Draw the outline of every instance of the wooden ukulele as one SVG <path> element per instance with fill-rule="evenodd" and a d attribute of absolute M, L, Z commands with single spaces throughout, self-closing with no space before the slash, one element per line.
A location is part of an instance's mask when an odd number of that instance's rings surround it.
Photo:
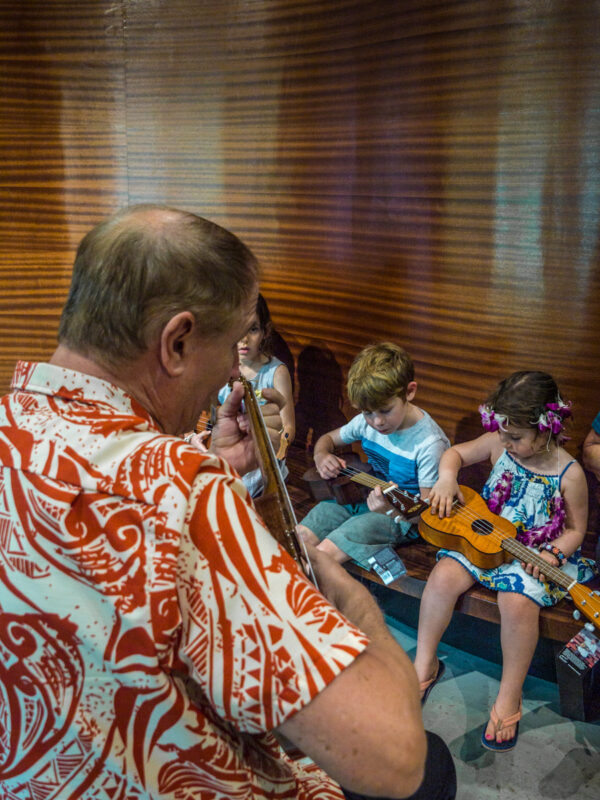
<path fill-rule="evenodd" d="M 342 470 L 342 474 L 335 478 L 329 479 L 322 478 L 315 467 L 310 468 L 303 473 L 302 478 L 308 485 L 309 492 L 314 500 L 319 501 L 333 499 L 341 505 L 361 503 L 365 501 L 370 489 L 364 485 L 353 481 L 348 471 L 358 474 L 363 470 L 366 474 L 370 469 L 370 465 L 361 461 L 358 455 L 350 453 L 339 456 L 346 462 L 346 470 Z"/>
<path fill-rule="evenodd" d="M 399 512 L 408 517 L 412 517 L 427 508 L 427 504 L 417 496 L 397 488 L 393 482 L 383 480 L 378 478 L 370 472 L 365 471 L 365 467 L 370 469 L 370 465 L 364 463 L 354 453 L 343 457 L 347 467 L 342 468 L 338 477 L 331 479 L 322 479 L 315 467 L 304 472 L 303 478 L 309 483 L 313 497 L 318 500 L 334 498 L 338 503 L 343 504 L 364 502 L 367 496 L 378 485 L 387 499 L 398 508 Z"/>
<path fill-rule="evenodd" d="M 450 516 L 441 518 L 431 512 L 428 506 L 421 514 L 418 525 L 421 536 L 436 547 L 451 549 L 462 553 L 476 566 L 483 569 L 490 569 L 515 559 L 538 566 L 546 578 L 568 591 L 576 606 L 600 631 L 600 594 L 579 583 L 560 569 L 551 565 L 543 559 L 538 551 L 526 546 L 516 539 L 517 530 L 513 524 L 489 510 L 483 498 L 475 491 L 465 486 L 460 486 L 465 503 L 455 500 Z"/>
<path fill-rule="evenodd" d="M 238 379 L 244 387 L 244 402 L 263 479 L 264 488 L 262 494 L 254 500 L 257 509 L 271 534 L 279 543 L 300 565 L 303 571 L 308 567 L 308 576 L 317 587 L 317 582 L 304 545 L 298 538 L 296 532 L 297 520 L 279 466 L 279 462 L 267 430 L 258 399 L 250 382 L 241 375 Z"/>

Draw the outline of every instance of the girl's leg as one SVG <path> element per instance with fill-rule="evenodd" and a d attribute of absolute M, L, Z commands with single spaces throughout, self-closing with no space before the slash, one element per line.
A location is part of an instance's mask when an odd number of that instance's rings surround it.
<path fill-rule="evenodd" d="M 539 635 L 539 619 L 540 607 L 533 601 L 524 595 L 501 591 L 496 595 L 501 616 L 501 643 L 503 659 L 502 677 L 497 698 L 495 702 L 496 713 L 500 719 L 504 719 L 516 713 L 520 707 L 523 684 L 531 663 Z M 502 742 L 514 737 L 516 725 L 511 725 L 496 734 L 496 742 Z M 494 737 L 494 725 L 489 721 L 486 731 L 485 738 L 491 741 Z"/>
<path fill-rule="evenodd" d="M 421 601 L 419 619 L 417 641 L 417 650 L 414 664 L 419 681 L 422 683 L 435 677 L 438 667 L 437 648 L 443 634 L 449 623 L 457 600 L 475 581 L 468 571 L 452 557 L 444 557 L 436 564 L 427 581 Z"/>

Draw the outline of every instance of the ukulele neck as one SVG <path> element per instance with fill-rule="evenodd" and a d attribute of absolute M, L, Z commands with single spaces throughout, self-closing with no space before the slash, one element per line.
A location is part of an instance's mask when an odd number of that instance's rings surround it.
<path fill-rule="evenodd" d="M 502 547 L 508 552 L 524 563 L 530 563 L 539 568 L 547 579 L 566 589 L 576 583 L 576 579 L 570 577 L 557 567 L 553 566 L 541 557 L 540 553 L 523 544 L 516 539 L 511 537 L 505 537 L 501 543 Z"/>
<path fill-rule="evenodd" d="M 400 510 L 405 516 L 410 517 L 422 512 L 427 507 L 427 503 L 418 496 L 404 490 L 399 489 L 393 482 L 380 479 L 371 474 L 352 469 L 345 472 L 351 479 L 351 480 L 372 489 L 379 487 L 388 500 Z"/>

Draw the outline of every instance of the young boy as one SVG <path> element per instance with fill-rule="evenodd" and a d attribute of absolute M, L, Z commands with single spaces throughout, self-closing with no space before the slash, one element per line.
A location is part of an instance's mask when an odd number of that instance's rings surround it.
<path fill-rule="evenodd" d="M 335 478 L 346 465 L 344 460 L 333 453 L 336 447 L 359 441 L 377 477 L 393 482 L 400 488 L 426 499 L 438 476 L 438 466 L 442 453 L 451 445 L 443 431 L 426 412 L 412 403 L 417 390 L 412 359 L 403 348 L 391 343 L 381 343 L 367 346 L 356 357 L 348 373 L 347 390 L 351 404 L 362 412 L 345 425 L 321 436 L 315 445 L 314 454 L 315 465 L 321 477 L 326 479 Z M 311 510 L 301 523 L 312 531 L 305 537 L 340 562 L 352 559 L 369 570 L 368 558 L 385 546 L 394 545 L 407 538 L 416 538 L 416 527 L 403 518 L 378 487 L 368 494 L 367 502 L 356 505 L 340 505 L 328 500 L 321 502 Z"/>

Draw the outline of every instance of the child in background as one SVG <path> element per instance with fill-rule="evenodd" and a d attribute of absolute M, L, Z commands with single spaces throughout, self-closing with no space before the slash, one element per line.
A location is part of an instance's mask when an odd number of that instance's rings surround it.
<path fill-rule="evenodd" d="M 464 502 L 456 479 L 461 467 L 490 459 L 493 467 L 482 493 L 491 511 L 511 521 L 516 526 L 518 541 L 539 551 L 544 560 L 580 581 L 593 577 L 588 563 L 579 556 L 587 522 L 587 484 L 582 468 L 560 445 L 565 418 L 570 416 L 570 404 L 563 401 L 553 377 L 543 372 L 523 371 L 512 374 L 502 382 L 479 410 L 486 433 L 474 440 L 455 445 L 441 457 L 438 480 L 430 494 L 431 511 L 442 517 L 449 515 L 455 497 Z M 476 581 L 497 592 L 501 621 L 500 631 L 503 659 L 503 668 L 499 692 L 481 736 L 483 747 L 496 751 L 508 751 L 516 744 L 522 705 L 522 689 L 538 640 L 540 607 L 556 604 L 566 591 L 545 581 L 538 567 L 515 560 L 493 569 L 483 570 L 476 567 L 463 555 L 455 551 L 439 550 L 437 563 L 430 575 L 421 601 L 415 666 L 421 685 L 423 703 L 445 669 L 436 656 L 437 646 L 451 618 L 457 598 Z"/>
<path fill-rule="evenodd" d="M 593 420 L 591 428 L 584 441 L 582 450 L 583 462 L 586 468 L 596 476 L 600 482 L 600 411 Z"/>
<path fill-rule="evenodd" d="M 404 349 L 392 343 L 381 343 L 368 346 L 358 354 L 348 373 L 347 389 L 350 403 L 361 412 L 346 424 L 321 436 L 314 447 L 315 465 L 321 477 L 326 479 L 335 478 L 346 465 L 344 459 L 335 455 L 334 450 L 344 444 L 359 442 L 377 476 L 386 481 L 393 481 L 399 488 L 426 498 L 437 479 L 439 458 L 449 445 L 446 435 L 429 414 L 413 403 L 417 388 L 412 360 Z M 366 569 L 370 568 L 368 559 L 384 546 L 397 544 L 404 539 L 418 535 L 413 525 L 403 518 L 377 487 L 371 491 L 365 503 L 354 505 L 340 505 L 330 500 L 322 501 L 309 512 L 302 522 L 313 533 L 305 536 L 320 549 L 331 554 L 339 563 L 352 558 Z"/>
<path fill-rule="evenodd" d="M 263 295 L 259 293 L 255 317 L 245 337 L 238 342 L 239 364 L 240 372 L 251 384 L 258 395 L 263 388 L 275 388 L 283 395 L 285 402 L 280 412 L 283 427 L 282 438 L 289 447 L 295 437 L 295 424 L 294 403 L 291 377 L 288 369 L 284 363 L 272 355 L 271 343 L 272 323 L 268 307 Z M 243 476 L 243 480 L 252 497 L 257 497 L 262 493 L 263 485 L 261 471 L 257 469 Z M 221 405 L 230 392 L 230 388 L 227 384 L 219 391 L 218 400 Z M 280 464 L 283 477 L 287 477 L 287 470 L 283 460 Z"/>

